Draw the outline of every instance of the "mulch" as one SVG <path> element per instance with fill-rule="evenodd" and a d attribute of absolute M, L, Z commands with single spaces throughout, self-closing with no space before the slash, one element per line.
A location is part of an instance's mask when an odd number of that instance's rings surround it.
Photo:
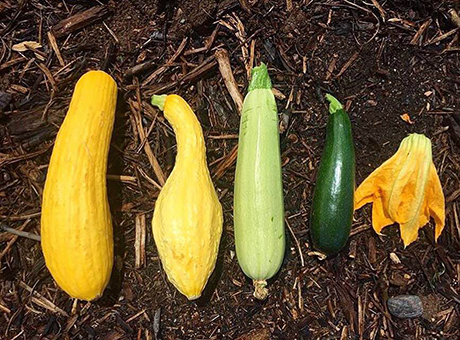
<path fill-rule="evenodd" d="M 460 338 L 460 95 L 459 2 L 422 0 L 320 1 L 231 0 L 131 1 L 5 1 L 0 1 L 0 226 L 24 233 L 0 232 L 0 338 L 9 339 L 454 339 Z M 93 303 L 73 300 L 57 287 L 45 266 L 39 242 L 41 196 L 55 136 L 64 117 L 77 79 L 90 69 L 103 69 L 114 77 L 119 89 L 117 113 L 109 157 L 108 186 L 115 233 L 115 262 L 111 281 L 103 297 Z M 322 261 L 312 249 L 308 223 L 315 174 L 324 143 L 327 108 L 323 94 L 332 93 L 344 103 L 352 120 L 357 159 L 357 184 L 394 153 L 407 133 L 423 133 L 432 140 L 434 161 L 446 196 L 446 228 L 436 244 L 432 222 L 420 231 L 419 240 L 404 249 L 397 226 L 386 227 L 382 236 L 371 229 L 371 211 L 368 206 L 356 213 L 349 243 L 339 255 Z M 152 237 L 150 222 L 159 188 L 174 166 L 175 138 L 163 115 L 149 104 L 151 94 L 176 93 L 186 98 L 196 113 L 205 133 L 208 164 L 224 210 L 224 228 L 217 267 L 201 299 L 190 303 L 165 278 Z M 238 97 L 245 94 L 251 67 L 265 61 L 275 89 L 281 124 L 281 143 L 288 243 L 285 261 L 278 275 L 269 282 L 269 298 L 261 303 L 253 297 L 251 283 L 240 270 L 235 254 L 232 218 L 233 186 L 239 122 Z M 397 319 L 388 313 L 387 298 L 403 294 L 417 295 L 423 300 L 424 314 L 416 319 Z M 228 78 L 233 87 L 232 96 L 227 88 Z M 400 118 L 408 113 L 410 122 Z"/>

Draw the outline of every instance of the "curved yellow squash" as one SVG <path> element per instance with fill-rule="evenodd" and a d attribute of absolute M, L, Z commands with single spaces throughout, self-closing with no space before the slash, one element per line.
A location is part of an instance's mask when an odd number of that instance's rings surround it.
<path fill-rule="evenodd" d="M 171 124 L 175 132 L 177 141 L 177 153 L 175 167 L 166 182 L 156 202 L 152 223 L 154 238 L 163 266 L 168 278 L 181 293 L 191 300 L 200 297 L 203 290 L 215 266 L 222 229 L 223 220 L 221 207 L 207 167 L 206 158 L 206 151 L 201 126 L 191 108 L 180 96 L 174 95 L 156 96 L 152 97 L 152 103 L 164 111 L 164 115 Z"/>
<path fill-rule="evenodd" d="M 47 267 L 60 287 L 72 297 L 84 300 L 91 300 L 101 296 L 110 278 L 113 261 L 113 242 L 111 218 L 106 189 L 106 174 L 108 153 L 114 121 L 117 93 L 116 83 L 109 75 L 101 71 L 90 71 L 81 77 L 76 85 L 67 114 L 57 136 L 50 162 L 43 195 L 41 225 L 42 247 Z"/>

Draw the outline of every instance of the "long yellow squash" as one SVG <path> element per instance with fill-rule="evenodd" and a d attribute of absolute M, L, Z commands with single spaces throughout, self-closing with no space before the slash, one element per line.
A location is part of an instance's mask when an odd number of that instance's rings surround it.
<path fill-rule="evenodd" d="M 178 95 L 162 96 L 153 96 L 152 103 L 161 109 L 175 131 L 177 142 L 177 153 L 175 166 L 161 191 L 156 203 L 152 223 L 154 238 L 164 269 L 169 279 L 179 291 L 190 300 L 199 298 L 215 266 L 223 224 L 222 209 L 210 176 L 206 161 L 206 150 L 201 126 L 190 106 Z"/>
<path fill-rule="evenodd" d="M 67 114 L 57 136 L 50 162 L 43 195 L 41 225 L 42 248 L 47 266 L 58 285 L 72 297 L 84 300 L 91 300 L 101 296 L 110 278 L 113 261 L 113 242 L 111 218 L 106 189 L 106 174 L 108 153 L 114 121 L 117 93 L 116 83 L 109 75 L 101 71 L 90 71 L 81 77 L 76 85 Z"/>

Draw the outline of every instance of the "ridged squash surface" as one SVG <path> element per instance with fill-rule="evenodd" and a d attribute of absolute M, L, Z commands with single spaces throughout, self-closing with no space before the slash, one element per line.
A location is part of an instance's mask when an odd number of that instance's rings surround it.
<path fill-rule="evenodd" d="M 41 223 L 41 241 L 46 265 L 59 286 L 72 297 L 84 300 L 92 300 L 101 296 L 110 278 L 113 261 L 113 242 L 111 218 L 107 195 L 106 182 L 107 159 L 115 115 L 117 88 L 115 81 L 103 71 L 90 71 L 78 79 L 67 114 L 57 136 L 49 165 L 43 196 Z"/>
<path fill-rule="evenodd" d="M 152 224 L 154 237 L 163 267 L 170 281 L 183 294 L 190 300 L 200 297 L 209 278 L 214 269 L 217 257 L 223 222 L 222 209 L 210 176 L 206 161 L 206 152 L 202 129 L 193 111 L 183 98 L 177 95 L 153 96 L 152 103 L 163 109 L 165 116 L 174 129 L 177 141 L 177 153 L 175 165 L 156 201 Z"/>

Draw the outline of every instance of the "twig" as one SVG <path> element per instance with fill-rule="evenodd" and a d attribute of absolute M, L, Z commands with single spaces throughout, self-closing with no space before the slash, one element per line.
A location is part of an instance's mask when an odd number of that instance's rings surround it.
<path fill-rule="evenodd" d="M 202 76 L 217 65 L 217 61 L 213 59 L 215 59 L 214 54 L 206 59 L 199 65 L 192 70 L 184 76 L 180 77 L 178 80 L 165 84 L 158 86 L 149 86 L 147 90 L 143 93 L 148 95 L 160 93 L 164 93 L 170 90 L 179 85 L 183 85 L 190 82 L 196 81 Z M 127 89 L 132 91 L 132 87 L 128 86 Z"/>
<path fill-rule="evenodd" d="M 133 104 L 134 104 L 132 100 L 129 100 L 129 105 L 132 113 L 133 113 L 136 123 L 139 134 L 140 139 L 143 144 L 145 153 L 146 153 L 150 163 L 159 182 L 161 186 L 165 184 L 166 178 L 157 159 L 156 158 L 145 136 L 145 132 L 143 127 L 141 117 L 139 111 L 135 108 Z"/>
<path fill-rule="evenodd" d="M 291 234 L 292 235 L 295 242 L 296 243 L 300 258 L 301 266 L 304 267 L 305 265 L 304 259 L 301 248 L 300 244 L 296 236 L 293 231 L 287 218 L 285 218 L 285 222 Z"/>
<path fill-rule="evenodd" d="M 8 314 L 11 313 L 11 310 L 5 306 L 0 303 L 0 311 L 1 311 Z"/>
<path fill-rule="evenodd" d="M 372 0 L 372 2 L 374 5 L 378 10 L 379 11 L 382 18 L 385 23 L 385 17 L 386 13 L 382 6 L 379 4 L 377 0 Z"/>
<path fill-rule="evenodd" d="M 102 23 L 109 33 L 113 38 L 117 44 L 120 44 L 120 42 L 117 36 L 116 35 L 110 27 L 103 21 Z"/>
<path fill-rule="evenodd" d="M 108 180 L 119 181 L 127 183 L 131 183 L 136 184 L 136 177 L 132 176 L 124 175 L 119 175 L 107 174 L 107 178 Z"/>
<path fill-rule="evenodd" d="M 3 251 L 0 254 L 0 261 L 6 255 L 18 238 L 18 235 L 16 235 L 12 237 L 12 238 L 7 244 Z M 30 219 L 26 220 L 16 231 L 21 231 L 27 226 L 30 221 Z M 3 229 L 3 224 L 2 227 Z"/>
<path fill-rule="evenodd" d="M 72 16 L 61 21 L 52 27 L 52 32 L 54 33 L 55 37 L 59 38 L 96 22 L 105 17 L 109 12 L 107 6 L 95 6 L 87 10 L 76 14 Z"/>
<path fill-rule="evenodd" d="M 432 21 L 431 17 L 430 19 L 423 23 L 410 42 L 411 45 L 417 45 L 420 38 L 425 31 L 431 23 Z"/>
<path fill-rule="evenodd" d="M 32 233 L 26 232 L 13 228 L 8 227 L 2 224 L 0 224 L 0 229 L 2 229 L 7 232 L 14 234 L 18 236 L 41 242 L 41 238 L 40 235 L 37 235 Z M 28 223 L 30 220 L 25 221 Z M 1 259 L 1 255 L 0 257 Z"/>
<path fill-rule="evenodd" d="M 162 189 L 162 186 L 155 181 L 151 178 L 144 172 L 142 168 L 138 167 L 137 169 L 142 176 L 150 183 L 156 187 L 160 190 Z"/>
<path fill-rule="evenodd" d="M 332 75 L 333 72 L 336 66 L 338 59 L 339 55 L 338 54 L 334 54 L 332 59 L 328 67 L 325 79 L 326 81 L 331 79 Z"/>
<path fill-rule="evenodd" d="M 53 76 L 47 66 L 43 63 L 37 63 L 37 65 L 40 69 L 45 74 L 47 78 L 50 82 L 53 88 L 54 89 L 56 85 L 56 82 Z"/>
<path fill-rule="evenodd" d="M 214 172 L 214 176 L 213 176 L 216 180 L 221 178 L 226 172 L 234 163 L 235 162 L 237 157 L 238 145 L 235 145 L 231 151 L 225 159 L 219 164 Z"/>
<path fill-rule="evenodd" d="M 51 31 L 50 30 L 47 34 L 49 42 L 53 50 L 54 51 L 61 66 L 63 67 L 66 65 L 64 60 L 59 49 L 57 42 L 55 37 Z"/>
<path fill-rule="evenodd" d="M 350 237 L 355 235 L 359 233 L 367 230 L 370 229 L 370 225 L 366 224 L 359 226 L 351 230 L 350 235 Z"/>
<path fill-rule="evenodd" d="M 215 40 L 215 38 L 218 32 L 220 25 L 217 25 L 216 27 L 207 41 L 204 46 L 199 48 L 193 49 L 188 50 L 184 52 L 184 56 L 190 55 L 198 53 L 204 52 L 210 49 Z"/>
<path fill-rule="evenodd" d="M 124 77 L 127 78 L 131 77 L 141 72 L 143 72 L 155 66 L 156 62 L 155 60 L 150 60 L 136 65 L 130 68 L 125 72 L 124 73 Z"/>
<path fill-rule="evenodd" d="M 428 42 L 427 42 L 425 46 L 433 44 L 435 44 L 458 32 L 459 28 L 456 28 L 452 30 L 435 38 Z"/>
<path fill-rule="evenodd" d="M 0 215 L 0 219 L 4 221 L 17 221 L 29 219 L 40 216 L 41 214 L 41 212 L 35 212 L 37 213 L 32 213 L 20 215 L 6 216 L 8 215 Z"/>
<path fill-rule="evenodd" d="M 344 74 L 348 68 L 352 65 L 359 55 L 359 51 L 356 51 L 350 58 L 343 66 L 337 75 L 336 78 L 338 78 Z"/>
<path fill-rule="evenodd" d="M 231 69 L 228 53 L 225 49 L 219 49 L 215 52 L 215 56 L 219 65 L 219 69 L 223 79 L 226 87 L 230 94 L 238 110 L 239 115 L 241 113 L 243 105 L 243 98 L 239 90 Z"/>
<path fill-rule="evenodd" d="M 58 307 L 52 302 L 46 298 L 22 281 L 21 282 L 20 280 L 19 285 L 30 293 L 32 294 L 32 301 L 46 309 L 47 309 L 55 313 L 60 314 L 64 316 L 69 317 L 69 316 L 65 311 Z"/>
<path fill-rule="evenodd" d="M 150 83 L 164 72 L 172 65 L 182 52 L 184 49 L 187 43 L 188 38 L 184 38 L 176 51 L 166 63 L 151 74 L 142 82 L 142 86 L 148 85 Z"/>
<path fill-rule="evenodd" d="M 0 168 L 6 165 L 15 163 L 21 161 L 33 158 L 44 153 L 48 151 L 48 149 L 53 145 L 51 144 L 40 150 L 27 154 L 16 156 L 9 156 L 2 158 L 0 156 Z"/>
<path fill-rule="evenodd" d="M 19 57 L 14 59 L 13 59 L 6 62 L 0 65 L 0 71 L 4 70 L 5 69 L 15 65 L 28 59 L 24 57 Z"/>
<path fill-rule="evenodd" d="M 452 9 L 450 9 L 448 13 L 449 13 L 451 20 L 456 26 L 460 28 L 460 18 L 457 12 L 453 7 Z"/>
<path fill-rule="evenodd" d="M 145 214 L 140 214 L 136 216 L 135 223 L 135 268 L 138 269 L 145 265 L 145 247 L 146 227 L 146 223 Z"/>
<path fill-rule="evenodd" d="M 346 0 L 343 0 L 348 4 L 364 11 L 370 14 L 375 18 L 377 23 L 376 26 L 377 26 L 376 30 L 369 40 L 364 44 L 366 44 L 371 42 L 377 35 L 380 29 L 380 22 L 378 18 L 374 13 L 374 12 L 370 10 L 356 4 L 350 1 Z"/>

